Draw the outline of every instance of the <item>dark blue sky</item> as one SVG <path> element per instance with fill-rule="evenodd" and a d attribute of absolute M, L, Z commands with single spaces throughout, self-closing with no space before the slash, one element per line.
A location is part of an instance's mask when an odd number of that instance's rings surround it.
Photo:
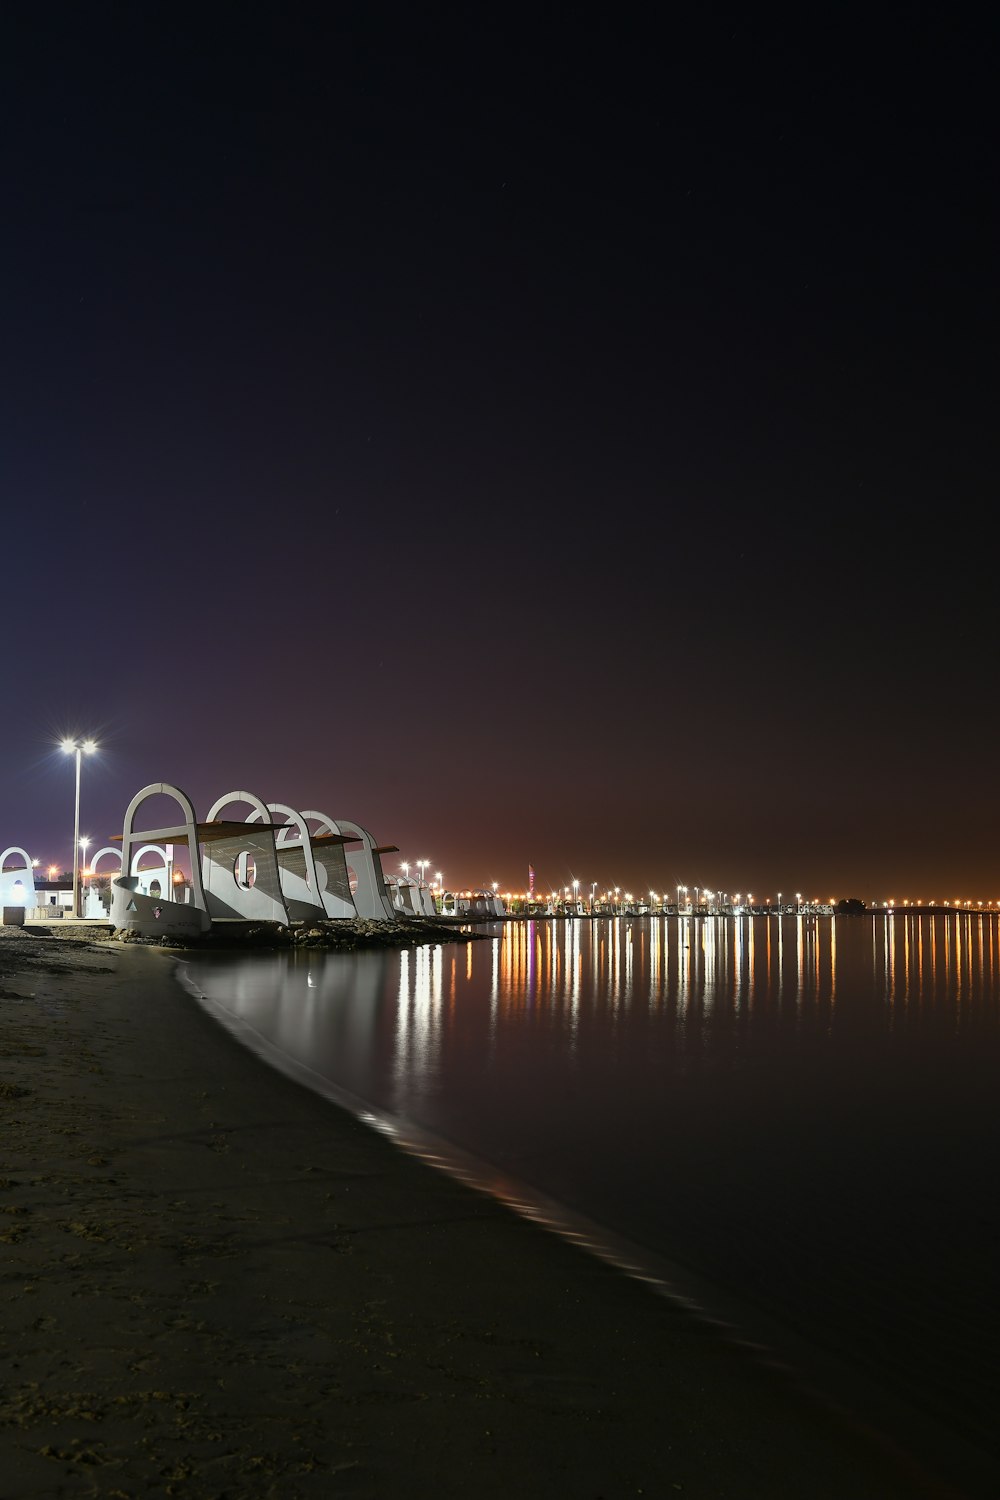
<path fill-rule="evenodd" d="M 72 823 L 71 767 L 49 747 L 64 731 L 94 732 L 104 748 L 86 768 L 82 824 L 104 843 L 139 786 L 162 778 L 186 788 L 202 810 L 231 787 L 353 818 L 460 882 L 540 880 L 901 894 L 995 896 L 994 658 L 996 248 L 991 103 L 996 37 L 970 7 L 758 11 L 711 5 L 678 15 L 639 6 L 588 18 L 564 8 L 7 6 L 0 23 L 4 231 L 0 256 L 5 732 L 0 743 L 0 839 L 67 861 Z"/>

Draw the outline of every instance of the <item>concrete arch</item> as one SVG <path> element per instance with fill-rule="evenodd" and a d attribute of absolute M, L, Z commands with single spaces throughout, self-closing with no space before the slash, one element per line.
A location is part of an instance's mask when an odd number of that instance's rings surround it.
<path fill-rule="evenodd" d="M 36 903 L 33 868 L 30 856 L 20 846 L 9 846 L 0 856 L 0 906 L 20 906 L 32 909 Z M 24 866 L 16 866 L 8 871 L 6 867 L 8 858 L 13 855 L 20 856 Z"/>
<path fill-rule="evenodd" d="M 389 850 L 379 848 L 370 832 L 359 824 L 345 819 L 333 819 L 318 811 L 310 810 L 302 813 L 303 819 L 317 822 L 322 829 L 337 833 L 361 844 L 361 850 L 351 850 L 351 861 L 357 876 L 357 884 L 353 894 L 353 901 L 358 915 L 369 920 L 397 921 L 399 914 L 394 908 L 386 888 L 386 879 L 381 865 L 380 854 Z"/>
<path fill-rule="evenodd" d="M 246 820 L 248 824 L 267 820 L 275 815 L 284 817 L 287 821 L 274 832 L 275 853 L 280 874 L 280 888 L 289 920 L 307 922 L 324 918 L 328 914 L 321 894 L 308 826 L 302 815 L 286 804 L 276 802 L 266 805 L 262 812 L 257 806 Z"/>
<path fill-rule="evenodd" d="M 121 870 L 122 855 L 121 850 L 111 846 L 106 846 L 97 851 L 90 861 L 89 866 L 92 875 L 97 873 L 96 867 L 99 861 L 106 855 L 112 855 L 118 863 L 119 874 Z"/>
<path fill-rule="evenodd" d="M 242 803 L 252 807 L 261 821 L 270 822 L 269 809 L 262 799 L 250 791 L 241 789 L 230 792 L 217 799 L 208 812 L 206 820 L 210 822 L 218 819 L 223 809 L 235 803 Z"/>
<path fill-rule="evenodd" d="M 255 793 L 240 789 L 225 794 L 212 805 L 206 821 L 211 823 L 217 820 L 224 809 L 235 803 L 250 805 L 254 819 L 268 824 L 267 830 L 249 831 L 251 819 L 247 819 L 227 837 L 205 844 L 203 878 L 209 913 L 214 918 L 238 918 L 287 924 L 290 914 L 284 897 L 276 846 L 276 837 L 266 805 Z M 248 873 L 251 858 L 254 866 L 254 877 L 251 884 Z"/>
<path fill-rule="evenodd" d="M 130 874 L 138 874 L 138 863 L 144 854 L 153 853 L 159 856 L 164 871 L 172 860 L 172 846 L 163 846 L 149 843 L 141 846 L 132 853 Z"/>
<path fill-rule="evenodd" d="M 163 899 L 166 893 L 171 893 L 165 897 L 172 900 L 172 880 L 173 844 L 164 846 L 148 843 L 134 850 L 131 856 L 130 876 L 135 877 L 137 882 L 135 889 L 156 899 Z M 160 863 L 151 865 L 140 871 L 139 864 L 142 857 L 150 853 L 156 855 Z M 154 884 L 159 887 L 158 891 L 153 889 Z"/>
<path fill-rule="evenodd" d="M 321 813 L 311 810 L 302 812 L 300 816 L 307 829 L 310 822 L 318 823 L 319 827 L 309 832 L 319 884 L 318 891 L 329 918 L 354 919 L 360 914 L 351 885 L 344 845 L 348 842 L 356 842 L 354 835 L 345 835 L 334 820 Z"/>
<path fill-rule="evenodd" d="M 86 878 L 83 882 L 82 893 L 83 917 L 92 920 L 110 920 L 110 907 L 113 896 L 113 889 L 102 891 L 95 887 L 94 877 L 103 875 L 97 868 L 99 861 L 106 856 L 113 856 L 118 866 L 117 874 L 121 873 L 121 851 L 113 846 L 107 846 L 95 852 L 87 867 L 91 878 L 89 885 Z M 102 872 L 106 875 L 112 872 Z"/>
<path fill-rule="evenodd" d="M 117 926 L 134 928 L 147 936 L 167 932 L 205 932 L 211 925 L 202 881 L 197 820 L 192 802 L 183 791 L 169 783 L 152 783 L 137 792 L 127 808 L 123 822 L 121 871 L 132 870 L 133 849 L 142 844 L 186 840 L 191 871 L 193 903 L 186 906 L 173 900 L 171 892 L 159 898 L 149 897 L 138 890 L 138 876 L 123 874 L 113 881 L 112 918 Z M 173 826 L 136 832 L 134 827 L 136 812 L 147 799 L 160 795 L 171 797 L 178 805 L 184 820 Z"/>

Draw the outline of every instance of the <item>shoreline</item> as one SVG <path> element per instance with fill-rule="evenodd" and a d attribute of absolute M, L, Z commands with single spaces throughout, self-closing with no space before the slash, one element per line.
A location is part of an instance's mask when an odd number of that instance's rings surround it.
<path fill-rule="evenodd" d="M 956 1495 L 817 1408 L 781 1376 L 741 1355 L 632 1279 L 411 1156 L 347 1113 L 258 1061 L 202 1010 L 177 981 L 169 953 L 134 945 L 21 934 L 0 936 L 0 1114 L 5 1142 L 0 1172 L 4 1352 L 9 1373 L 0 1402 L 0 1455 L 5 1497 L 170 1494 L 195 1500 L 344 1495 L 380 1497 L 561 1494 L 615 1500 L 632 1494 L 851 1500 Z"/>

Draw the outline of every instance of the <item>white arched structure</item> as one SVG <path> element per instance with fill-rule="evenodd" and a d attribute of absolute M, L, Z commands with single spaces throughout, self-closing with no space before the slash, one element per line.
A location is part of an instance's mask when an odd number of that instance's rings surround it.
<path fill-rule="evenodd" d="M 369 920 L 396 921 L 400 913 L 395 910 L 386 888 L 386 878 L 381 867 L 380 854 L 399 851 L 393 846 L 377 846 L 370 832 L 357 823 L 344 819 L 333 819 L 315 810 L 309 810 L 302 813 L 304 820 L 316 822 L 330 833 L 339 834 L 345 842 L 362 845 L 360 850 L 352 848 L 345 861 L 354 872 L 355 882 L 351 893 L 354 907 L 358 915 Z"/>
<path fill-rule="evenodd" d="M 183 904 L 173 900 L 173 889 L 158 897 L 150 896 L 139 889 L 140 877 L 134 874 L 120 874 L 112 883 L 112 919 L 117 927 L 131 929 L 147 936 L 168 934 L 191 935 L 207 931 L 211 924 L 202 883 L 199 852 L 199 828 L 192 803 L 183 791 L 168 783 L 155 783 L 145 787 L 134 796 L 125 813 L 122 838 L 121 869 L 132 871 L 134 853 L 143 844 L 186 841 L 192 878 L 193 904 Z M 156 795 L 167 795 L 179 804 L 184 821 L 172 826 L 136 832 L 134 826 L 136 813 L 144 801 Z"/>
<path fill-rule="evenodd" d="M 280 876 L 280 885 L 289 920 L 307 922 L 324 918 L 327 914 L 321 895 L 309 830 L 304 817 L 288 805 L 276 802 L 267 805 L 263 812 L 256 810 L 246 819 L 248 824 L 264 820 L 270 815 L 278 815 L 286 818 L 286 824 L 278 826 L 275 835 L 275 847 Z"/>
<path fill-rule="evenodd" d="M 121 850 L 109 845 L 95 852 L 86 868 L 89 873 L 83 876 L 83 914 L 86 919 L 110 921 L 111 890 L 99 890 L 94 883 L 94 877 L 107 877 L 113 874 L 109 871 L 99 872 L 97 866 L 102 859 L 107 856 L 113 857 L 116 867 L 114 874 L 121 874 Z"/>
<path fill-rule="evenodd" d="M 506 916 L 506 909 L 503 899 L 493 890 L 480 889 L 464 893 L 445 892 L 442 899 L 442 910 L 447 915 L 464 918 L 470 921 L 479 921 Z"/>
<path fill-rule="evenodd" d="M 317 828 L 311 832 L 311 837 L 317 871 L 321 881 L 321 892 L 329 915 L 349 918 L 375 916 L 374 912 L 363 911 L 358 902 L 357 895 L 361 882 L 357 872 L 358 852 L 353 850 L 349 857 L 344 845 L 361 843 L 360 835 L 342 827 L 339 822 L 316 810 L 304 810 L 301 815 L 305 823 L 317 823 Z"/>
<path fill-rule="evenodd" d="M 102 858 L 109 855 L 115 859 L 117 868 L 115 873 L 120 874 L 121 870 L 122 854 L 121 850 L 113 846 L 109 845 L 97 851 L 89 862 L 89 868 L 92 874 L 98 874 L 97 865 Z"/>
<path fill-rule="evenodd" d="M 17 846 L 9 846 L 0 856 L 0 906 L 34 908 L 36 903 L 33 870 L 31 859 L 25 850 Z M 18 856 L 23 863 L 8 870 L 7 863 L 10 856 Z"/>
<path fill-rule="evenodd" d="M 393 906 L 395 918 L 420 915 L 418 882 L 411 877 L 390 875 L 387 879 L 387 891 Z"/>
<path fill-rule="evenodd" d="M 138 877 L 139 883 L 137 888 L 140 892 L 156 897 L 168 896 L 172 900 L 173 844 L 162 845 L 148 843 L 139 847 L 132 853 L 129 874 Z M 156 855 L 156 862 L 140 870 L 140 861 L 146 853 Z"/>
<path fill-rule="evenodd" d="M 207 823 L 215 822 L 224 808 L 236 803 L 248 804 L 253 810 L 254 819 L 263 821 L 265 828 L 250 828 L 250 820 L 225 825 L 233 829 L 229 837 L 206 842 L 203 865 L 203 880 L 208 911 L 212 917 L 288 923 L 289 911 L 283 895 L 274 827 L 270 820 L 268 808 L 258 796 L 246 790 L 235 790 L 216 800 L 208 814 Z"/>
<path fill-rule="evenodd" d="M 154 899 L 173 898 L 173 844 L 162 845 L 149 843 L 141 846 L 132 851 L 130 875 L 136 877 L 135 891 Z M 89 862 L 84 878 L 83 912 L 86 919 L 109 920 L 114 890 L 101 890 L 95 886 L 94 879 L 111 872 L 100 872 L 97 867 L 102 858 L 112 856 L 117 866 L 116 874 L 120 874 L 122 866 L 122 850 L 109 845 L 97 851 Z M 154 855 L 156 862 L 140 869 L 141 860 L 148 854 Z"/>

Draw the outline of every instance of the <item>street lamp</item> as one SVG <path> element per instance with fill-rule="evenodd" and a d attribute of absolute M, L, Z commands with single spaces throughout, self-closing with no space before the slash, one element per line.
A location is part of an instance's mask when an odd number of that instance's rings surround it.
<path fill-rule="evenodd" d="M 416 862 L 418 869 L 422 872 L 420 877 L 421 883 L 426 883 L 425 874 L 427 868 L 429 864 L 429 860 L 423 859 Z"/>
<path fill-rule="evenodd" d="M 93 753 L 98 747 L 91 738 L 80 742 L 73 739 L 66 739 L 62 741 L 61 747 L 65 753 L 75 754 L 75 803 L 73 845 L 73 916 L 78 918 L 79 876 L 79 862 L 78 858 L 81 767 L 82 755 Z"/>

